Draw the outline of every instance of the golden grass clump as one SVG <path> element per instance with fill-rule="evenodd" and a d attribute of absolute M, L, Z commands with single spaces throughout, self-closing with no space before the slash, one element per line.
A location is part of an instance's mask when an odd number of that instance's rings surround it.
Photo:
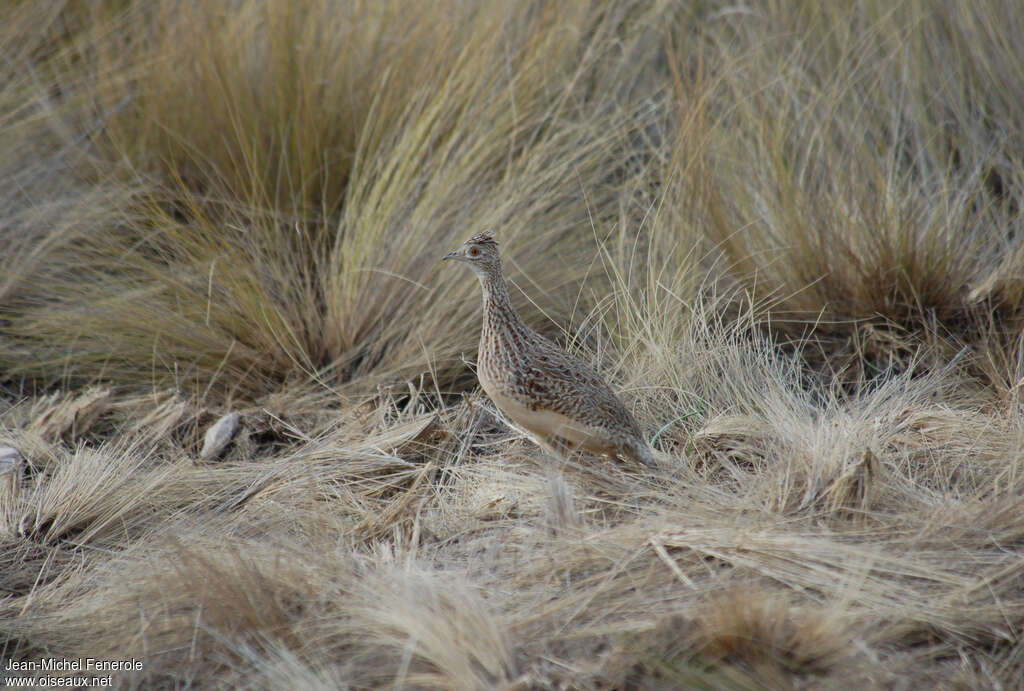
<path fill-rule="evenodd" d="M 705 245 L 718 264 L 761 300 L 771 301 L 774 327 L 797 336 L 810 329 L 831 342 L 831 367 L 852 369 L 856 377 L 893 359 L 912 360 L 918 347 L 927 342 L 949 358 L 967 342 L 978 347 L 972 365 L 1001 384 L 1010 375 L 994 373 L 987 350 L 1005 351 L 1003 336 L 1020 333 L 1020 298 L 1009 275 L 1019 272 L 1018 235 L 1022 163 L 1020 114 L 1013 104 L 1022 84 L 1020 52 L 1009 48 L 1021 19 L 1008 2 L 937 8 L 932 3 L 866 3 L 808 6 L 781 13 L 762 7 L 713 15 L 714 28 L 701 34 L 710 45 L 694 50 L 701 61 L 675 84 L 675 94 L 689 116 L 709 123 L 699 144 L 683 143 L 691 161 L 712 158 L 714 183 L 703 187 Z M 864 328 L 882 330 L 882 339 L 862 339 Z M 704 85 L 708 90 L 695 100 L 693 90 Z"/>
<path fill-rule="evenodd" d="M 391 374 L 420 372 L 472 345 L 470 284 L 440 279 L 438 250 L 460 240 L 466 228 L 500 228 L 504 246 L 530 249 L 517 259 L 524 270 L 556 250 L 575 258 L 588 237 L 592 189 L 603 207 L 611 191 L 602 185 L 627 139 L 630 102 L 610 101 L 604 90 L 617 82 L 598 67 L 610 50 L 650 51 L 641 40 L 646 16 L 638 10 L 541 9 L 521 14 L 503 6 L 402 9 L 402 5 L 309 3 L 252 2 L 233 9 L 199 3 L 181 10 L 175 2 L 93 15 L 63 32 L 64 49 L 35 69 L 54 80 L 75 73 L 57 115 L 102 123 L 75 152 L 74 164 L 84 183 L 115 187 L 121 193 L 105 227 L 77 229 L 60 225 L 42 241 L 58 246 L 43 267 L 9 278 L 11 324 L 4 332 L 23 355 L 5 366 L 29 373 L 58 372 L 70 379 L 111 376 L 205 391 L 258 394 L 293 376 L 372 385 Z M 465 324 L 464 335 L 437 342 L 432 323 Z M 639 28 L 612 45 L 608 35 L 627 19 Z M 569 272 L 540 284 L 552 292 L 575 277 Z M 528 227 L 549 229 L 526 244 L 516 238 Z M 58 368 L 69 356 L 77 363 L 70 371 Z M 466 125 L 489 121 L 487 130 Z"/>
<path fill-rule="evenodd" d="M 690 3 L 589 0 L 532 3 L 104 0 L 96 3 L 8 3 L 0 17 L 0 343 L 0 657 L 37 681 L 54 673 L 27 665 L 44 659 L 140 660 L 143 669 L 113 673 L 123 688 L 443 688 L 448 689 L 1019 688 L 1024 677 L 1024 367 L 1021 196 L 1024 180 L 1022 16 L 1010 2 Z M 481 229 L 497 233 L 517 306 L 529 322 L 603 370 L 642 425 L 661 462 L 648 472 L 591 458 L 552 459 L 502 422 L 471 372 L 479 330 L 479 286 L 437 260 Z M 211 452 L 203 440 L 225 418 L 238 424 Z"/>

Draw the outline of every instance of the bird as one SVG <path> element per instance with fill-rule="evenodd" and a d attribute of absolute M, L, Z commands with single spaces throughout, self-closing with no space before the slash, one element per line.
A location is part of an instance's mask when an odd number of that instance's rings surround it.
<path fill-rule="evenodd" d="M 497 243 L 491 234 L 485 232 L 473 236 L 457 249 L 444 255 L 442 259 L 463 262 L 476 274 L 482 288 L 483 304 L 483 322 L 476 368 L 477 377 L 483 389 L 509 424 L 524 433 L 552 455 L 567 458 L 580 449 L 602 456 L 655 466 L 654 453 L 643 437 L 639 424 L 596 370 L 529 327 L 512 305 L 503 273 Z"/>

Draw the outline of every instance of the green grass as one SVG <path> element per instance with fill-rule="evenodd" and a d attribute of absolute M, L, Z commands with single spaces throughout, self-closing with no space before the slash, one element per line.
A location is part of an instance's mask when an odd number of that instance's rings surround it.
<path fill-rule="evenodd" d="M 0 633 L 2 657 L 138 657 L 145 670 L 117 677 L 125 687 L 734 688 L 943 686 L 1017 688 L 1024 673 L 1022 398 L 1024 119 L 1024 17 L 1009 1 L 883 3 L 397 2 L 108 0 L 103 2 L 10 3 L 0 13 L 0 341 L 0 446 L 16 446 L 26 463 L 0 484 Z M 439 258 L 481 229 L 497 234 L 517 305 L 529 322 L 601 368 L 669 461 L 646 474 L 591 459 L 559 465 L 502 425 L 472 376 L 481 307 L 476 281 Z M 198 461 L 205 431 L 229 409 L 241 413 L 241 431 L 219 461 Z"/>

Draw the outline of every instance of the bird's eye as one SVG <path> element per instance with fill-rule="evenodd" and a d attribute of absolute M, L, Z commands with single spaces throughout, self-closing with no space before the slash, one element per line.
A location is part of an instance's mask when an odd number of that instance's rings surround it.
<path fill-rule="evenodd" d="M 480 254 L 480 250 L 476 247 L 471 247 L 468 252 L 469 256 L 474 257 L 478 257 Z"/>

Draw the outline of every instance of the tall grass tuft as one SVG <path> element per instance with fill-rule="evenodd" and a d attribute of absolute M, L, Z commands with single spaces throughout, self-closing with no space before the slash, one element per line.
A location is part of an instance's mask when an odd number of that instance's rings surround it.
<path fill-rule="evenodd" d="M 759 7 L 707 14 L 695 40 L 681 32 L 677 42 L 699 40 L 700 68 L 710 75 L 707 144 L 715 177 L 707 199 L 706 236 L 721 258 L 716 262 L 762 300 L 770 301 L 774 326 L 799 335 L 811 326 L 817 334 L 851 344 L 859 354 L 882 368 L 892 356 L 906 361 L 921 344 L 946 344 L 946 360 L 965 344 L 991 342 L 984 315 L 996 308 L 1018 330 L 1020 298 L 1004 277 L 1014 272 L 1020 237 L 1021 128 L 1013 97 L 1022 82 L 1020 52 L 1008 48 L 1020 19 L 1007 2 L 937 8 L 931 3 L 867 3 L 806 7 L 783 13 Z M 863 330 L 883 328 L 880 339 Z"/>
<path fill-rule="evenodd" d="M 144 669 L 117 674 L 113 683 L 132 688 L 1018 688 L 1024 675 L 1024 452 L 1021 189 L 1022 17 L 1010 1 L 789 3 L 583 1 L 531 3 L 103 0 L 99 2 L 7 3 L 0 12 L 0 458 L 0 658 L 138 659 Z M 641 470 L 600 458 L 553 459 L 503 423 L 471 373 L 481 311 L 477 282 L 438 259 L 481 229 L 497 234 L 516 304 L 528 321 L 601 369 L 658 450 L 658 468 Z M 215 460 L 201 457 L 204 434 L 230 411 L 239 429 Z"/>
<path fill-rule="evenodd" d="M 304 3 L 297 7 L 253 2 L 235 7 L 166 4 L 90 14 L 68 38 L 60 56 L 82 72 L 66 100 L 104 123 L 75 161 L 83 180 L 115 189 L 119 197 L 106 228 L 56 228 L 47 238 L 63 250 L 52 254 L 42 275 L 24 275 L 11 300 L 8 336 L 37 355 L 7 366 L 31 374 L 60 372 L 73 380 L 107 378 L 145 383 L 170 381 L 188 391 L 257 394 L 292 376 L 364 382 L 415 372 L 440 360 L 442 376 L 452 357 L 472 345 L 470 282 L 443 273 L 436 260 L 474 229 L 499 229 L 502 242 L 514 251 L 525 239 L 531 251 L 517 257 L 523 270 L 557 251 L 574 258 L 589 242 L 588 219 L 606 214 L 611 194 L 600 185 L 628 146 L 630 105 L 604 92 L 614 81 L 642 71 L 644 63 L 612 76 L 599 68 L 613 51 L 650 52 L 651 27 L 642 9 L 539 8 L 527 13 L 499 6 L 402 9 L 397 5 Z M 578 277 L 570 273 L 539 281 L 549 294 Z M 547 312 L 556 317 L 565 307 L 556 296 Z M 637 25 L 614 44 L 612 32 Z M 443 330 L 437 324 L 466 325 Z"/>

